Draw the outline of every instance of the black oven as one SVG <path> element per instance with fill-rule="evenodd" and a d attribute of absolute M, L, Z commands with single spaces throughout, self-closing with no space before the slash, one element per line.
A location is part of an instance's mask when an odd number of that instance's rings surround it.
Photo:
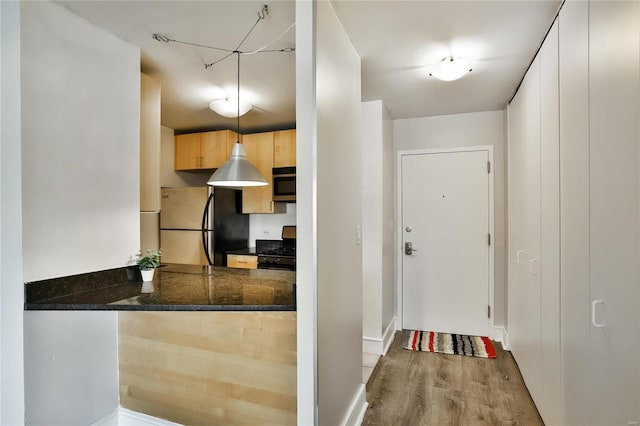
<path fill-rule="evenodd" d="M 257 263 L 258 269 L 271 269 L 296 271 L 296 251 L 295 226 L 283 226 L 283 240 L 268 240 L 256 239 L 256 252 L 258 256 Z"/>
<path fill-rule="evenodd" d="M 283 270 L 296 271 L 296 261 L 295 257 L 275 256 L 269 256 L 259 255 L 258 258 L 257 269 L 268 269 Z"/>
<path fill-rule="evenodd" d="M 280 167 L 278 168 L 273 168 L 273 201 L 288 202 L 296 202 L 296 167 Z"/>

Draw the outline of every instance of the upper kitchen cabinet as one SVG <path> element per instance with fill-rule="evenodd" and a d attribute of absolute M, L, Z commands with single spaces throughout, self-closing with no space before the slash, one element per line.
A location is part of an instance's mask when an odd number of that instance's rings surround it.
<path fill-rule="evenodd" d="M 272 169 L 274 166 L 274 132 L 263 132 L 265 133 L 248 134 L 243 136 L 243 142 L 246 152 L 247 158 L 262 174 L 268 182 L 268 186 L 254 187 L 247 187 L 243 189 L 243 213 L 284 213 L 286 209 L 285 205 L 281 203 L 274 203 L 272 195 Z"/>
<path fill-rule="evenodd" d="M 201 137 L 199 133 L 195 133 L 193 134 L 175 135 L 174 170 L 195 170 L 200 168 L 200 146 Z"/>
<path fill-rule="evenodd" d="M 224 130 L 220 131 L 214 131 L 201 133 L 201 140 L 200 147 L 201 157 L 200 168 L 204 169 L 215 168 L 219 168 L 228 160 L 233 148 L 233 146 L 238 140 L 238 134 L 230 130 Z"/>
<path fill-rule="evenodd" d="M 140 211 L 158 211 L 160 207 L 160 155 L 161 121 L 160 102 L 161 90 L 160 81 L 141 73 L 140 90 L 141 90 L 140 113 Z"/>
<path fill-rule="evenodd" d="M 291 129 L 289 130 L 283 130 L 274 132 L 274 162 L 273 167 L 296 167 L 296 129 Z"/>
<path fill-rule="evenodd" d="M 213 169 L 222 166 L 228 159 L 232 149 L 233 145 L 238 139 L 237 133 L 229 130 L 207 132 L 178 135 L 175 138 L 174 168 L 176 171 L 187 170 Z"/>

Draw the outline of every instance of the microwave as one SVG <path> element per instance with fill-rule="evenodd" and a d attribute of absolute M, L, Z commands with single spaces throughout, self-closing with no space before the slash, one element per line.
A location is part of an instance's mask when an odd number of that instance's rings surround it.
<path fill-rule="evenodd" d="M 273 183 L 273 201 L 288 202 L 296 202 L 296 167 L 279 167 L 272 169 Z"/>

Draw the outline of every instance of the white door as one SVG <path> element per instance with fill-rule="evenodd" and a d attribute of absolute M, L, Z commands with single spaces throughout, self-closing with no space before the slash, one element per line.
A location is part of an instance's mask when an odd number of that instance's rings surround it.
<path fill-rule="evenodd" d="M 461 151 L 401 155 L 402 263 L 402 324 L 404 329 L 411 329 L 485 336 L 489 336 L 489 272 L 490 250 L 488 238 L 489 234 L 489 150 Z M 408 242 L 414 250 L 410 255 L 405 252 Z"/>

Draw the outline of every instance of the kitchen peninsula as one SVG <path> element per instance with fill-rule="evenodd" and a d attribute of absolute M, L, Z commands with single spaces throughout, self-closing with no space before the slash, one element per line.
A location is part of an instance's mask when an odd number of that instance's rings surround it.
<path fill-rule="evenodd" d="M 192 265 L 169 264 L 157 269 L 153 282 L 143 283 L 137 278 L 136 269 L 123 268 L 27 283 L 25 287 L 25 310 L 116 310 L 141 311 L 295 311 L 295 272 L 268 270 L 250 270 Z"/>
<path fill-rule="evenodd" d="M 170 264 L 157 269 L 153 283 L 139 282 L 135 269 L 123 268 L 25 284 L 25 310 L 72 310 L 119 311 L 118 316 L 118 362 L 120 405 L 127 409 L 183 424 L 296 424 L 296 340 L 295 271 L 253 270 Z"/>

